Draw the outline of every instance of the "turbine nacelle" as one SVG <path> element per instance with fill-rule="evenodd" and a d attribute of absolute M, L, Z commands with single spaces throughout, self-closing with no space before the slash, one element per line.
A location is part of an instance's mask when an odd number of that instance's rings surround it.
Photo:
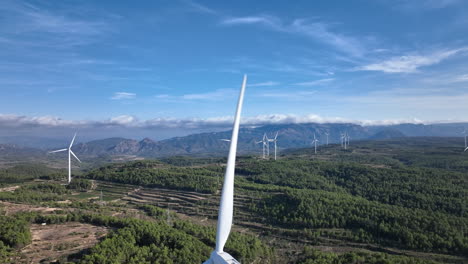
<path fill-rule="evenodd" d="M 211 254 L 210 259 L 203 263 L 204 264 L 241 264 L 229 254 L 225 252 L 217 252 L 213 251 Z"/>

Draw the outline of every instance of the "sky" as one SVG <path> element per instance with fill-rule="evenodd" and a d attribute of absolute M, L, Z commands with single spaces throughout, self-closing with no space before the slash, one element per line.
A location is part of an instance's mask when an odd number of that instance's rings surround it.
<path fill-rule="evenodd" d="M 243 111 L 243 124 L 261 124 L 295 122 L 355 122 L 363 124 L 387 124 L 407 122 L 451 122 L 468 120 L 468 2 L 463 0 L 247 1 L 194 1 L 190 0 L 140 1 L 49 1 L 3 0 L 0 6 L 0 136 L 36 132 L 82 130 L 105 130 L 113 135 L 133 133 L 138 137 L 148 134 L 157 139 L 230 126 L 243 74 L 249 75 Z"/>

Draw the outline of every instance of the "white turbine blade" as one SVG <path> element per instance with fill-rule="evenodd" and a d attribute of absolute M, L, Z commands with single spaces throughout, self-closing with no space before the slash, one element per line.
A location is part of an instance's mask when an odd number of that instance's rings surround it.
<path fill-rule="evenodd" d="M 70 144 L 69 148 L 71 149 L 72 146 L 76 137 L 76 133 L 75 133 L 73 138 Z"/>
<path fill-rule="evenodd" d="M 70 150 L 70 153 L 81 163 L 82 163 L 79 159 L 74 153 L 74 152 Z"/>
<path fill-rule="evenodd" d="M 234 191 L 234 179 L 236 155 L 238 136 L 242 107 L 247 78 L 245 74 L 243 81 L 238 101 L 234 122 L 230 147 L 222 191 L 220 205 L 217 227 L 216 242 L 216 246 L 215 253 L 222 253 L 225 244 L 229 236 L 233 219 L 233 207 L 234 203 L 233 199 Z"/>
<path fill-rule="evenodd" d="M 276 141 L 278 136 L 278 132 L 277 132 L 274 139 Z"/>
<path fill-rule="evenodd" d="M 50 151 L 47 153 L 53 153 L 62 152 L 67 150 L 69 149 L 59 149 L 61 150 Z"/>
<path fill-rule="evenodd" d="M 466 147 L 464 151 L 465 153 L 468 149 L 468 146 L 467 149 Z"/>
<path fill-rule="evenodd" d="M 221 141 L 230 142 L 232 140 L 226 139 L 220 139 Z"/>

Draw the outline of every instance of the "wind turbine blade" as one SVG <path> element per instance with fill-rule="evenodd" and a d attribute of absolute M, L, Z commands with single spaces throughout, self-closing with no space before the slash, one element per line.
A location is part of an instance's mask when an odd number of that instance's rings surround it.
<path fill-rule="evenodd" d="M 59 149 L 61 150 L 50 151 L 47 153 L 53 153 L 62 152 L 67 150 L 69 149 Z"/>
<path fill-rule="evenodd" d="M 75 133 L 73 138 L 70 144 L 69 148 L 71 149 L 72 146 L 76 137 L 76 134 L 78 133 Z"/>
<path fill-rule="evenodd" d="M 236 155 L 239 129 L 242 108 L 245 89 L 247 80 L 247 76 L 245 74 L 243 81 L 239 97 L 233 126 L 232 135 L 229 154 L 226 169 L 223 186 L 221 197 L 217 228 L 215 253 L 222 253 L 225 244 L 229 236 L 233 219 L 233 209 L 234 203 L 233 199 L 234 191 L 234 179 Z"/>
<path fill-rule="evenodd" d="M 274 139 L 276 142 L 276 140 L 278 136 L 278 132 L 277 132 Z"/>
<path fill-rule="evenodd" d="M 73 150 L 72 152 L 70 148 L 70 153 L 81 163 L 82 163 L 79 159 L 74 153 Z"/>
<path fill-rule="evenodd" d="M 466 147 L 464 151 L 465 153 L 468 149 L 468 146 L 467 149 Z"/>
<path fill-rule="evenodd" d="M 220 139 L 221 141 L 230 142 L 230 140 L 228 139 Z"/>

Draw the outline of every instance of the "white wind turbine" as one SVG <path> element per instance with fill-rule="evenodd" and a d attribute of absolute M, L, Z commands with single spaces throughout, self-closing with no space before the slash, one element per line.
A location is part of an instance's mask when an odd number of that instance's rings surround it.
<path fill-rule="evenodd" d="M 245 74 L 243 81 L 238 101 L 236 113 L 235 115 L 231 141 L 222 191 L 218 218 L 216 238 L 216 248 L 211 254 L 210 258 L 203 264 L 241 264 L 229 254 L 223 251 L 226 242 L 229 236 L 233 219 L 233 209 L 234 203 L 233 199 L 234 189 L 234 179 L 236 155 L 238 136 L 240 119 L 243 101 L 247 78 Z"/>
<path fill-rule="evenodd" d="M 329 133 L 327 132 L 325 132 L 326 138 L 326 144 L 328 147 L 329 141 Z"/>
<path fill-rule="evenodd" d="M 262 143 L 262 149 L 263 159 L 266 159 L 266 157 L 269 157 L 269 140 L 266 134 L 267 133 L 265 133 L 261 141 L 258 141 L 256 142 L 257 144 Z"/>
<path fill-rule="evenodd" d="M 314 132 L 314 140 L 312 142 L 314 145 L 314 151 L 316 155 L 317 153 L 317 146 L 318 138 L 317 140 Z"/>
<path fill-rule="evenodd" d="M 342 148 L 345 147 L 344 144 L 345 140 L 344 142 L 345 138 L 345 134 L 341 132 L 340 131 L 341 145 Z"/>
<path fill-rule="evenodd" d="M 464 134 L 465 146 L 465 151 L 466 151 L 468 146 L 467 143 L 467 131 L 465 127 L 463 131 L 463 132 L 460 133 Z"/>
<path fill-rule="evenodd" d="M 277 132 L 274 138 L 275 139 L 268 139 L 268 142 L 274 142 L 274 159 L 277 160 L 277 140 L 278 132 Z"/>
<path fill-rule="evenodd" d="M 349 145 L 349 141 L 350 137 L 348 133 L 346 131 L 345 142 L 345 150 Z"/>
<path fill-rule="evenodd" d="M 57 150 L 48 152 L 49 153 L 54 153 L 66 151 L 68 150 L 68 184 L 70 184 L 71 180 L 71 155 L 73 155 L 81 164 L 81 162 L 77 156 L 74 153 L 71 148 L 72 148 L 72 146 L 76 137 L 76 133 L 75 133 L 73 138 L 68 148 L 62 149 Z"/>

